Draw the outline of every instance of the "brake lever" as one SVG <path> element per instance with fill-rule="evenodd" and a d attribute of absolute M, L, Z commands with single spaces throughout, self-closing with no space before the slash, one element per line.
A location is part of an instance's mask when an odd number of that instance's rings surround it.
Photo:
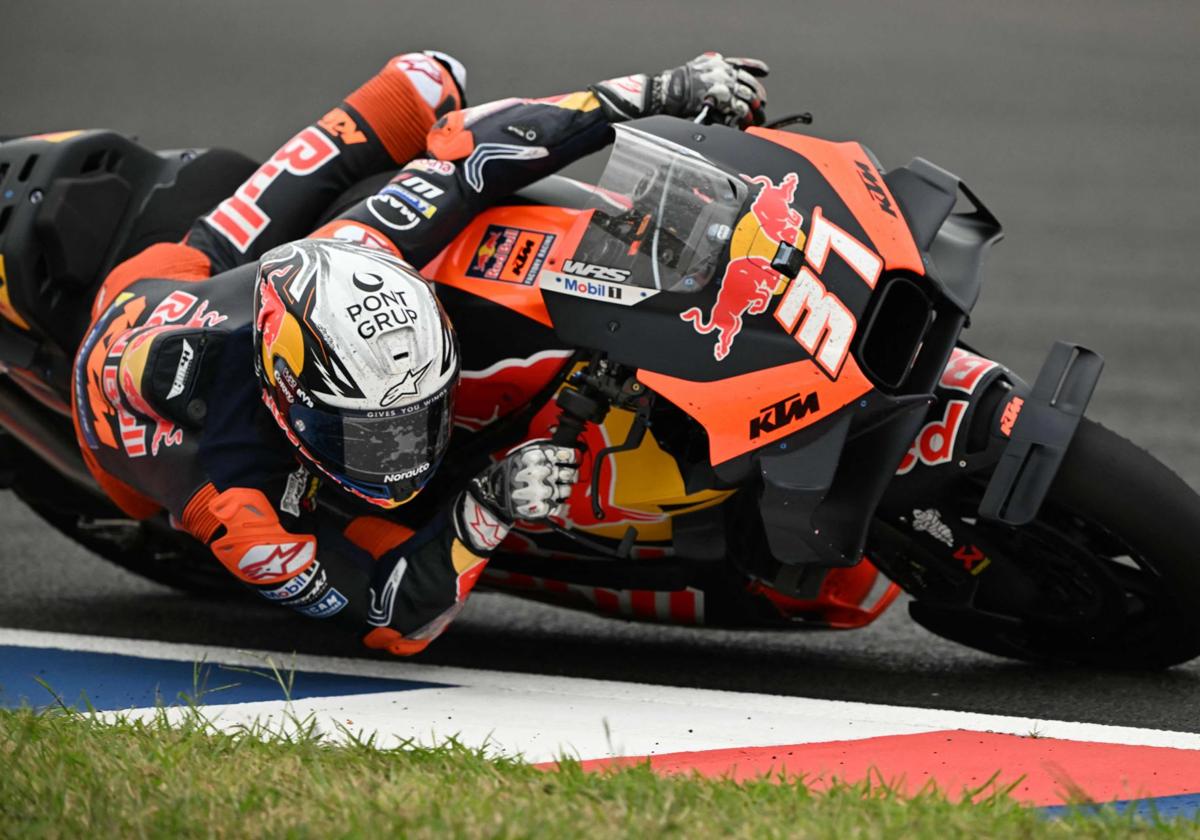
<path fill-rule="evenodd" d="M 774 129 L 780 129 L 795 125 L 809 125 L 813 123 L 813 115 L 808 111 L 783 116 L 764 124 L 763 128 Z"/>

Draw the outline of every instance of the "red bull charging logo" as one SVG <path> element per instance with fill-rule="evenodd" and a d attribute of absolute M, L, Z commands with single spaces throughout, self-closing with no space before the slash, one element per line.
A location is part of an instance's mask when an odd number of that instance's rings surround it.
<path fill-rule="evenodd" d="M 743 325 L 743 315 L 764 313 L 785 277 L 770 266 L 781 244 L 802 247 L 804 236 L 801 230 L 803 215 L 791 206 L 798 183 L 798 175 L 792 171 L 777 185 L 768 176 L 743 177 L 749 182 L 761 187 L 748 212 L 736 225 L 730 244 L 731 258 L 721 279 L 717 297 L 706 317 L 700 308 L 694 307 L 680 313 L 681 319 L 690 323 L 699 334 L 706 335 L 715 331 L 719 334 L 713 350 L 716 361 L 726 359 Z"/>

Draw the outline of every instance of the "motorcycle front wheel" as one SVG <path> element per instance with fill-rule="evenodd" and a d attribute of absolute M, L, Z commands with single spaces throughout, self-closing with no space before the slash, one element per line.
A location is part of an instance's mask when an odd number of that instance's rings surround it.
<path fill-rule="evenodd" d="M 1017 529 L 975 518 L 983 487 L 963 494 L 954 513 L 956 535 L 978 547 L 993 569 L 983 569 L 969 607 L 919 597 L 909 604 L 911 618 L 935 634 L 989 653 L 1028 661 L 1139 669 L 1170 667 L 1200 655 L 1200 498 L 1182 479 L 1146 451 L 1087 418 L 1081 424 L 1036 521 Z"/>

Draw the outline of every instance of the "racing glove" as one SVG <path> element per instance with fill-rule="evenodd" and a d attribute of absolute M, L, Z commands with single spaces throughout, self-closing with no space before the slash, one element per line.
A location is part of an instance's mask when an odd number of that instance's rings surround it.
<path fill-rule="evenodd" d="M 706 52 L 682 66 L 654 75 L 639 74 L 601 82 L 589 88 L 600 101 L 607 117 L 614 122 L 658 114 L 689 118 L 697 115 L 707 106 L 713 121 L 743 127 L 762 124 L 765 119 L 766 91 L 760 79 L 768 75 L 768 67 L 764 62 L 750 58 L 726 58 L 715 52 Z"/>
<path fill-rule="evenodd" d="M 534 441 L 516 448 L 500 461 L 490 466 L 473 480 L 467 492 L 484 508 L 503 523 L 506 531 L 515 520 L 536 521 L 565 513 L 566 502 L 578 478 L 577 453 L 573 448 L 552 445 L 547 441 Z"/>

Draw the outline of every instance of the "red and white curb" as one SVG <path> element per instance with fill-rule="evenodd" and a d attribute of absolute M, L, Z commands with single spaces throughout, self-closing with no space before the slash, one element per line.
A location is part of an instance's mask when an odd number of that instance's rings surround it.
<path fill-rule="evenodd" d="M 998 784 L 1016 784 L 1012 795 L 1031 804 L 1052 804 L 1083 795 L 1096 801 L 1200 793 L 1200 734 L 954 711 L 433 666 L 411 661 L 360 660 L 236 650 L 228 648 L 0 629 L 0 650 L 38 649 L 115 654 L 156 662 L 217 664 L 263 671 L 271 665 L 286 670 L 410 682 L 403 690 L 207 705 L 203 713 L 218 726 L 231 729 L 253 723 L 276 726 L 309 719 L 328 737 L 373 736 L 380 748 L 406 743 L 436 745 L 452 737 L 466 745 L 535 762 L 551 762 L 565 755 L 594 764 L 647 759 L 662 772 L 694 771 L 742 778 L 766 771 L 802 774 L 819 786 L 834 777 L 854 782 L 870 775 L 918 789 L 930 779 L 951 793 L 982 785 L 999 770 Z M 149 716 L 154 710 L 142 708 L 128 714 Z"/>

